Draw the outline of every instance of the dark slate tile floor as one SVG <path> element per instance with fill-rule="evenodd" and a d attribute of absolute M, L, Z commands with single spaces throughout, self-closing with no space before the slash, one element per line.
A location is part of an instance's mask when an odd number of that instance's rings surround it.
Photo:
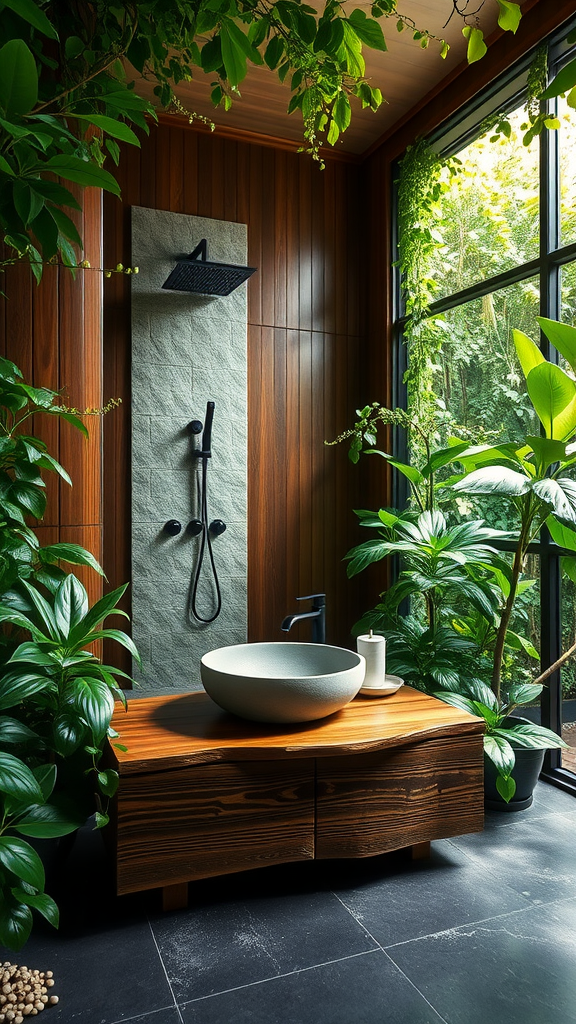
<path fill-rule="evenodd" d="M 485 833 L 434 842 L 430 861 L 412 863 L 400 853 L 361 861 L 332 861 L 282 866 L 191 884 L 189 909 L 163 915 L 156 892 L 118 898 L 112 895 L 112 873 L 99 834 L 83 829 L 67 862 L 55 872 L 51 888 L 61 907 L 62 923 L 57 933 L 41 922 L 20 955 L 0 949 L 1 958 L 54 973 L 59 1004 L 48 1010 L 47 1024 L 328 1024 L 576 1024 L 576 799 L 540 782 L 533 807 L 517 814 L 487 814 Z"/>

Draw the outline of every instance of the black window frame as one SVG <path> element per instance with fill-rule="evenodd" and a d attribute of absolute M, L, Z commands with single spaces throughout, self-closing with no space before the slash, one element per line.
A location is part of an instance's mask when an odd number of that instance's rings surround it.
<path fill-rule="evenodd" d="M 429 307 L 431 316 L 438 315 L 467 302 L 538 275 L 540 288 L 540 316 L 558 320 L 560 313 L 560 270 L 563 265 L 576 262 L 576 241 L 561 246 L 559 175 L 559 132 L 544 130 L 540 136 L 540 179 L 539 188 L 540 234 L 538 256 L 530 261 L 433 302 Z M 576 54 L 576 46 L 568 47 L 565 41 L 568 34 L 576 28 L 576 17 L 572 16 L 545 40 L 531 50 L 462 108 L 436 128 L 427 138 L 442 156 L 455 155 L 479 136 L 478 128 L 487 115 L 496 110 L 512 110 L 521 105 L 526 93 L 527 70 L 541 45 L 548 45 L 549 70 L 551 77 Z M 571 554 L 554 543 L 545 527 L 540 538 L 530 549 L 540 556 L 540 593 L 541 663 L 549 666 L 561 655 L 561 576 L 559 559 L 564 554 Z M 403 339 L 403 330 L 406 320 L 398 267 L 397 224 L 397 197 L 398 161 L 393 168 L 392 227 L 393 277 L 393 368 L 392 399 L 395 407 L 407 408 L 407 392 L 403 380 L 409 354 Z M 556 671 L 542 692 L 541 707 L 542 723 L 560 735 L 562 723 L 560 672 Z M 561 767 L 561 750 L 547 750 L 541 777 L 576 795 L 576 773 Z M 406 479 L 395 473 L 392 498 L 395 507 L 403 507 L 408 499 Z M 408 461 L 405 433 L 394 430 L 393 447 L 397 458 Z M 539 344 L 546 359 L 558 362 L 558 354 L 542 333 Z M 554 114 L 557 101 L 551 100 L 542 109 Z M 514 544 L 501 544 L 503 550 L 514 550 Z"/>

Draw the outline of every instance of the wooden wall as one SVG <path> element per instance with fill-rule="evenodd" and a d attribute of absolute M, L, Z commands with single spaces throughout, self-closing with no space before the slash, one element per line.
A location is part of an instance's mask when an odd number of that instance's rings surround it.
<path fill-rule="evenodd" d="M 67 269 L 45 266 L 40 286 L 36 286 L 28 264 L 23 262 L 6 269 L 0 284 L 5 296 L 0 298 L 0 354 L 12 360 L 22 372 L 26 382 L 62 391 L 63 403 L 81 410 L 102 407 L 102 275 L 95 271 L 79 271 L 75 280 Z M 33 423 L 33 432 L 44 440 L 50 453 L 66 468 L 73 480 L 72 488 L 55 474 L 46 474 L 48 497 L 46 516 L 37 531 L 41 545 L 62 541 L 82 544 L 102 562 L 103 546 L 101 467 L 101 418 L 95 415 L 84 419 L 91 435 L 88 441 L 73 427 L 52 417 L 38 416 Z M 70 210 L 85 244 L 85 256 L 94 267 L 100 267 L 102 258 L 102 200 L 100 190 L 89 189 L 84 192 L 82 214 Z M 75 572 L 87 586 L 91 599 L 95 600 L 101 593 L 101 579 L 92 569 L 75 568 Z"/>
<path fill-rule="evenodd" d="M 373 394 L 363 340 L 364 218 L 359 166 L 351 162 L 329 161 L 323 173 L 304 155 L 256 144 L 226 139 L 164 123 L 151 131 L 140 152 L 124 150 L 120 166 L 123 206 L 110 196 L 105 199 L 105 264 L 129 263 L 129 207 L 136 205 L 247 223 L 250 264 L 259 268 L 248 284 L 249 468 L 249 639 L 283 639 L 279 626 L 284 615 L 297 609 L 296 596 L 326 590 L 329 641 L 347 644 L 351 625 L 366 607 L 360 583 L 347 581 L 342 556 L 361 537 L 352 509 L 357 507 L 362 470 L 349 464 L 346 446 L 327 447 L 323 444 L 353 422 L 355 408 Z M 129 279 L 117 276 L 105 282 L 104 376 L 106 397 L 121 397 L 124 405 L 104 422 L 105 567 L 113 584 L 129 579 L 129 493 L 130 317 Z M 290 634 L 294 638 L 309 639 L 309 624 Z"/>

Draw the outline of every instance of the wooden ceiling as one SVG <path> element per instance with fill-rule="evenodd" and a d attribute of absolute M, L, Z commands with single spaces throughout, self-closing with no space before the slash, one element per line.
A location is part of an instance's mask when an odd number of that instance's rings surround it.
<path fill-rule="evenodd" d="M 408 30 L 398 33 L 394 17 L 383 24 L 388 51 L 383 53 L 365 49 L 366 73 L 372 84 L 381 88 L 386 101 L 376 113 L 362 109 L 355 101 L 351 125 L 337 145 L 341 151 L 359 155 L 365 152 L 458 65 L 465 59 L 466 42 L 462 34 L 462 20 L 455 15 L 445 24 L 452 10 L 452 0 L 400 0 L 399 11 L 413 19 L 418 27 L 424 28 L 449 42 L 450 50 L 445 61 L 439 56 L 440 46 L 433 41 L 425 51 L 412 38 Z M 299 111 L 288 117 L 286 110 L 290 96 L 288 87 L 280 84 L 275 74 L 264 67 L 251 66 L 247 77 L 241 86 L 241 97 L 227 113 L 221 108 L 215 109 L 210 100 L 211 83 L 215 75 L 204 75 L 200 70 L 194 82 L 179 85 L 177 91 L 178 98 L 186 109 L 209 117 L 216 125 L 298 142 L 302 140 L 302 123 Z M 478 13 L 478 22 L 487 39 L 497 28 L 498 6 L 495 0 L 486 0 Z M 151 87 L 141 82 L 138 91 L 152 99 Z M 480 6 L 482 0 L 469 0 L 468 7 L 472 12 Z M 366 2 L 350 0 L 350 7 L 370 7 Z M 517 0 L 527 10 L 535 0 Z"/>

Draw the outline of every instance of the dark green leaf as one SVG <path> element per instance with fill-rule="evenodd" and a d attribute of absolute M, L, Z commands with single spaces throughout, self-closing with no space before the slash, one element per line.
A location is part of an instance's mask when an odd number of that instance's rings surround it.
<path fill-rule="evenodd" d="M 103 597 L 97 602 L 93 606 L 81 622 L 72 631 L 70 638 L 71 644 L 77 644 L 89 635 L 90 631 L 100 624 L 111 614 L 119 614 L 127 618 L 126 613 L 115 607 L 127 589 L 127 585 L 123 585 Z"/>
<path fill-rule="evenodd" d="M 75 119 L 84 121 L 90 124 L 94 125 L 113 137 L 129 144 L 140 147 L 140 142 L 137 136 L 131 128 L 123 122 L 107 116 L 98 114 L 83 115 L 75 113 L 72 115 Z"/>
<path fill-rule="evenodd" d="M 54 614 L 57 627 L 63 636 L 67 637 L 71 631 L 84 617 L 87 613 L 89 608 L 86 590 L 74 575 L 70 573 L 59 586 L 54 599 Z"/>
<path fill-rule="evenodd" d="M 23 801 L 43 802 L 42 792 L 31 770 L 20 760 L 11 754 L 0 751 L 0 790 L 10 796 Z"/>
<path fill-rule="evenodd" d="M 228 19 L 221 25 L 220 36 L 223 61 L 227 79 L 232 86 L 237 86 L 245 77 L 247 72 L 246 55 L 243 48 L 236 35 L 244 35 L 239 29 L 235 32 L 232 26 L 236 27 L 233 22 Z"/>
<path fill-rule="evenodd" d="M 92 554 L 81 546 L 76 544 L 61 542 L 58 543 L 41 548 L 38 553 L 42 562 L 47 563 L 54 563 L 61 560 L 74 564 L 90 566 L 103 577 L 104 571 Z"/>
<path fill-rule="evenodd" d="M 0 104 L 3 108 L 6 115 L 28 113 L 36 104 L 38 96 L 38 75 L 33 55 L 23 39 L 14 38 L 5 43 L 0 50 Z"/>
<path fill-rule="evenodd" d="M 46 689 L 53 684 L 49 677 L 35 673 L 17 671 L 3 674 L 0 690 L 0 709 L 7 709 L 15 706 L 25 699 Z"/>
<path fill-rule="evenodd" d="M 12 894 L 16 900 L 23 904 L 36 910 L 43 915 L 48 922 L 56 928 L 59 926 L 59 913 L 57 905 L 51 897 L 44 893 L 31 894 L 22 889 L 16 888 L 12 888 Z"/>
<path fill-rule="evenodd" d="M 118 772 L 112 769 L 108 769 L 98 772 L 97 778 L 100 788 L 103 794 L 109 797 L 113 797 L 118 788 L 119 782 L 119 777 Z"/>
<path fill-rule="evenodd" d="M 17 837 L 1 835 L 0 840 L 0 864 L 17 877 L 38 889 L 43 890 L 45 881 L 43 865 L 38 855 L 30 845 Z"/>
<path fill-rule="evenodd" d="M 53 791 L 56 782 L 57 770 L 55 763 L 49 763 L 47 764 L 39 765 L 33 768 L 33 773 L 39 784 L 45 801 L 49 799 Z"/>
<path fill-rule="evenodd" d="M 42 9 L 32 0 L 3 0 L 3 6 L 13 10 L 21 18 L 36 28 L 43 34 L 53 39 L 58 39 L 58 34 Z"/>
<path fill-rule="evenodd" d="M 0 943 L 11 950 L 18 951 L 27 941 L 31 931 L 33 922 L 32 914 L 29 907 L 13 898 L 0 901 Z"/>
<path fill-rule="evenodd" d="M 267 46 L 264 55 L 265 62 L 271 70 L 275 70 L 284 52 L 284 40 L 279 36 L 273 36 Z"/>
<path fill-rule="evenodd" d="M 40 490 L 36 485 L 27 483 L 24 481 L 15 480 L 10 490 L 10 496 L 13 501 L 19 504 L 29 513 L 39 519 L 42 519 L 46 508 L 46 496 L 43 490 Z"/>
<path fill-rule="evenodd" d="M 32 739 L 37 739 L 37 734 L 27 727 L 27 726 L 16 719 L 6 716 L 0 716 L 0 744 L 8 744 L 25 743 Z"/>
<path fill-rule="evenodd" d="M 73 221 L 61 210 L 58 207 L 50 205 L 48 209 L 58 228 L 59 232 L 81 248 L 83 244 L 82 239 Z"/>
<path fill-rule="evenodd" d="M 50 158 L 45 165 L 47 169 L 67 180 L 75 182 L 83 186 L 91 186 L 109 191 L 120 197 L 120 188 L 117 182 L 109 172 L 93 163 L 74 156 L 59 155 Z"/>
<path fill-rule="evenodd" d="M 114 709 L 114 699 L 107 684 L 103 681 L 95 678 L 76 678 L 70 688 L 75 703 L 91 730 L 96 743 L 100 742 L 106 734 Z"/>
<path fill-rule="evenodd" d="M 365 12 L 360 9 L 356 9 L 351 12 L 348 20 L 361 41 L 373 49 L 386 52 L 387 48 L 382 29 L 378 21 L 367 17 Z"/>
<path fill-rule="evenodd" d="M 26 815 L 18 821 L 15 827 L 20 834 L 33 838 L 56 838 L 72 833 L 84 824 L 83 815 L 79 814 L 72 819 L 67 811 L 51 804 L 30 805 L 26 810 Z"/>

